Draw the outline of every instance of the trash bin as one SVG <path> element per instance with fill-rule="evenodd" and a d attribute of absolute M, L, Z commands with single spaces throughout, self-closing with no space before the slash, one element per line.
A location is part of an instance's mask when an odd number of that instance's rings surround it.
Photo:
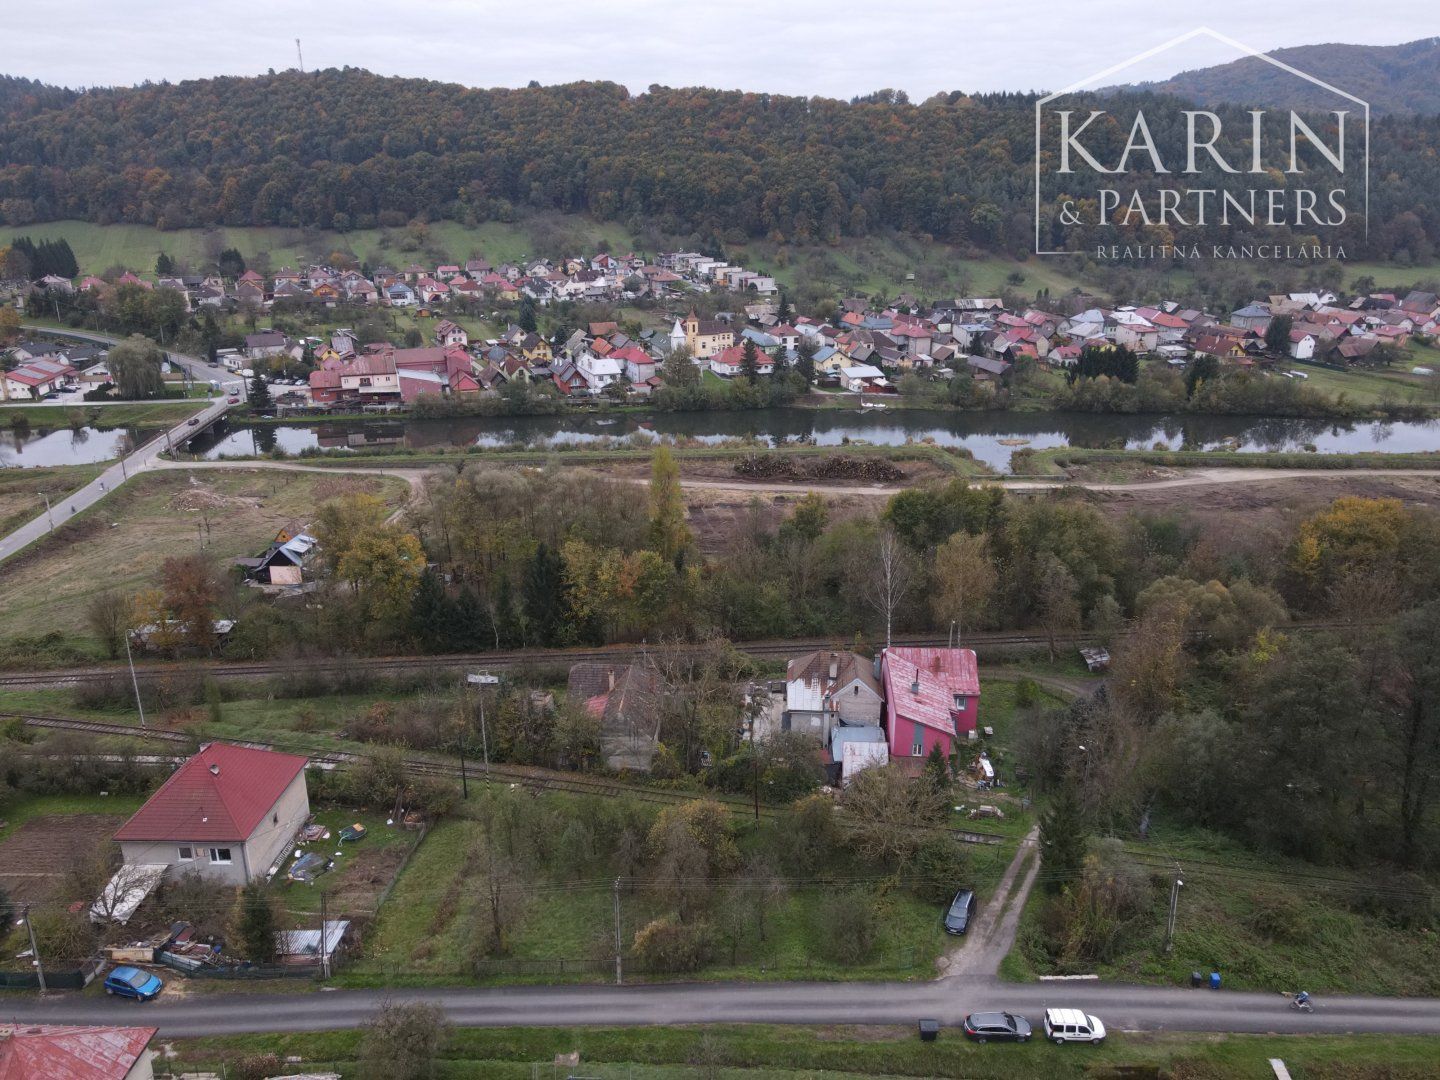
<path fill-rule="evenodd" d="M 940 1021 L 932 1019 L 920 1019 L 918 1023 L 919 1034 L 921 1041 L 928 1042 L 936 1041 L 940 1027 Z"/>
<path fill-rule="evenodd" d="M 1209 978 L 1209 985 L 1212 990 L 1218 990 L 1221 986 L 1221 974 L 1217 971 L 1211 971 Z"/>
<path fill-rule="evenodd" d="M 1199 988 L 1203 986 L 1205 981 L 1204 975 L 1199 971 L 1192 971 L 1190 978 L 1190 984 L 1192 988 Z"/>

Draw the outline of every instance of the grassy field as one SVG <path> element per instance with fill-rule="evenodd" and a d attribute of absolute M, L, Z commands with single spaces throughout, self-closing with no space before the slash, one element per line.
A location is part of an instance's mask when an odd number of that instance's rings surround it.
<path fill-rule="evenodd" d="M 81 403 L 70 407 L 15 404 L 0 405 L 0 426 L 27 424 L 38 431 L 70 426 L 77 417 L 84 425 L 104 430 L 123 427 L 171 427 L 202 409 L 195 403 L 160 401 L 107 404 Z"/>
<path fill-rule="evenodd" d="M 1102 979 L 1184 985 L 1192 971 L 1220 971 L 1226 985 L 1237 989 L 1432 996 L 1440 992 L 1440 940 L 1427 928 L 1406 929 L 1366 910 L 1377 884 L 1370 878 L 1268 854 L 1250 852 L 1227 838 L 1197 830 L 1168 827 L 1154 826 L 1148 841 L 1129 844 L 1130 850 L 1177 864 L 1184 878 L 1173 952 L 1162 952 L 1169 882 L 1156 877 L 1152 903 L 1122 935 L 1112 960 L 1099 964 L 1051 964 L 1040 949 L 1038 925 L 1046 898 L 1038 891 L 1032 894 L 1023 917 L 1016 948 L 1007 959 L 1001 974 L 1018 980 L 1048 973 L 1097 973 Z"/>
<path fill-rule="evenodd" d="M 462 982 L 512 983 L 573 981 L 606 982 L 613 977 L 607 963 L 613 957 L 612 894 L 609 880 L 534 890 L 500 971 L 487 968 L 479 977 L 465 960 L 485 918 L 484 894 L 472 884 L 466 856 L 482 832 L 478 822 L 457 816 L 438 825 L 415 855 L 369 933 L 364 957 L 344 970 L 337 981 L 349 986 L 440 985 Z M 899 890 L 885 897 L 886 913 L 881 936 L 868 962 L 846 967 L 826 959 L 818 938 L 833 931 L 817 913 L 823 910 L 823 890 L 794 890 L 772 907 L 765 942 L 751 937 L 741 963 L 731 964 L 722 947 L 713 962 L 688 979 L 927 979 L 945 942 L 935 907 Z M 622 892 L 622 939 L 628 943 L 637 930 L 666 910 L 660 902 L 643 892 Z M 580 805 L 588 800 L 549 793 L 543 797 Z"/>
<path fill-rule="evenodd" d="M 160 251 L 186 263 L 204 264 L 225 248 L 236 247 L 251 263 L 294 267 L 341 251 L 371 265 L 403 266 L 415 261 L 425 263 L 439 256 L 462 262 L 473 255 L 482 255 L 491 262 L 516 261 L 554 247 L 558 237 L 564 251 L 591 253 L 603 246 L 612 251 L 629 251 L 636 243 L 624 226 L 573 215 L 543 214 L 512 223 L 488 222 L 473 226 L 447 221 L 428 224 L 421 240 L 408 229 L 374 229 L 343 233 L 275 227 L 250 227 L 161 231 L 143 225 L 101 225 L 73 220 L 36 224 L 17 231 L 36 239 L 67 239 L 84 273 L 98 273 L 119 265 L 143 273 L 150 272 Z M 819 282 L 842 292 L 876 293 L 921 292 L 931 295 L 960 291 L 994 296 L 1007 287 L 1032 293 L 1044 287 L 1059 295 L 1084 284 L 1041 259 L 1020 261 L 997 257 L 965 259 L 947 245 L 891 234 L 846 239 L 835 247 L 779 247 L 767 241 L 754 241 L 727 249 L 727 256 L 752 268 L 773 273 L 782 283 Z M 1024 279 L 1011 284 L 1011 274 Z"/>
<path fill-rule="evenodd" d="M 0 613 L 0 638 L 53 632 L 88 640 L 84 609 L 87 598 L 110 588 L 130 594 L 153 585 L 164 558 L 197 549 L 206 521 L 210 527 L 203 550 L 222 564 L 239 555 L 252 555 L 263 549 L 283 523 L 310 520 L 319 502 L 352 491 L 371 491 L 398 505 L 408 491 L 404 481 L 381 477 L 341 477 L 293 472 L 236 469 L 150 474 L 137 478 L 41 540 L 0 565 L 0 590 L 7 600 Z"/>
<path fill-rule="evenodd" d="M 1268 1060 L 1283 1059 L 1295 1080 L 1413 1080 L 1433 1076 L 1440 1039 L 1401 1036 L 1269 1036 L 1114 1033 L 1101 1048 L 1063 1048 L 1035 1041 L 1023 1046 L 976 1045 L 947 1029 L 936 1043 L 920 1043 L 910 1028 L 837 1026 L 813 1028 L 760 1025 L 673 1026 L 632 1028 L 501 1028 L 457 1030 L 450 1037 L 436 1075 L 447 1080 L 480 1077 L 519 1080 L 565 1075 L 552 1069 L 556 1055 L 579 1051 L 583 1075 L 609 1080 L 855 1080 L 862 1078 L 961 1076 L 974 1080 L 1067 1080 L 1103 1076 L 1169 1076 L 1203 1080 L 1271 1076 Z M 344 1031 L 285 1035 L 256 1035 L 174 1041 L 177 1069 L 219 1068 L 248 1054 L 265 1053 L 301 1058 L 311 1072 L 333 1066 L 353 1078 L 362 1032 Z"/>
<path fill-rule="evenodd" d="M 1135 470 L 1155 466 L 1167 468 L 1246 468 L 1338 470 L 1365 469 L 1440 469 L 1440 453 L 1330 453 L 1246 452 L 1222 450 L 1195 451 L 1149 450 L 1097 450 L 1082 448 L 1053 448 L 1026 454 L 1014 461 L 1015 476 L 1061 476 L 1072 470 L 1078 478 L 1089 480 L 1126 480 L 1135 478 Z"/>
<path fill-rule="evenodd" d="M 47 496 L 52 504 L 59 502 L 68 494 L 88 484 L 106 468 L 105 464 L 88 464 L 0 471 L 0 535 L 5 535 L 44 512 Z"/>
<path fill-rule="evenodd" d="M 148 226 L 126 224 L 104 225 L 72 220 L 41 223 L 13 231 L 39 240 L 68 240 L 83 273 L 98 273 L 119 266 L 144 274 L 153 271 L 157 255 L 162 251 L 176 260 L 196 265 L 210 263 L 221 250 L 234 247 L 252 264 L 268 264 L 272 270 L 324 260 L 336 250 L 373 265 L 388 264 L 397 268 L 415 262 L 428 263 L 437 255 L 459 261 L 481 254 L 493 263 L 518 260 L 534 253 L 552 237 L 563 237 L 567 248 L 593 254 L 601 245 L 622 252 L 634 244 L 624 227 L 571 215 L 539 215 L 514 223 L 489 222 L 474 226 L 442 220 L 426 227 L 422 238 L 406 229 L 377 229 L 346 232 L 278 227 L 246 227 L 161 231 Z"/>

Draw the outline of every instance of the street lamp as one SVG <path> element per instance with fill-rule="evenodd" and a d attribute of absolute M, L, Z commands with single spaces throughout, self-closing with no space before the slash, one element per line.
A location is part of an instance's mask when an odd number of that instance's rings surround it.
<path fill-rule="evenodd" d="M 55 527 L 53 519 L 53 512 L 48 497 L 48 493 L 42 491 L 37 493 L 42 496 L 45 502 L 50 529 L 52 532 Z"/>

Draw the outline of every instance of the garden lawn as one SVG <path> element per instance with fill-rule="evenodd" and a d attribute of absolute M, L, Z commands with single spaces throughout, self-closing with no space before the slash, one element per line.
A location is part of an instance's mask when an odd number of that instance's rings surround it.
<path fill-rule="evenodd" d="M 330 829 L 331 838 L 305 844 L 300 850 L 334 859 L 334 868 L 310 884 L 290 881 L 285 877 L 295 860 L 288 857 L 271 885 L 285 911 L 296 926 L 314 926 L 322 891 L 327 896 L 327 918 L 372 917 L 382 892 L 388 887 L 406 854 L 420 840 L 420 833 L 387 823 L 389 815 L 387 811 L 329 807 L 314 810 L 314 821 Z M 341 843 L 340 831 L 353 823 L 363 824 L 368 832 L 363 840 Z"/>

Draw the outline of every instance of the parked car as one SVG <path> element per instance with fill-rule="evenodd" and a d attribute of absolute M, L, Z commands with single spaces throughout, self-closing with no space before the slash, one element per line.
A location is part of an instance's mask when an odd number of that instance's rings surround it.
<path fill-rule="evenodd" d="M 195 417 L 188 420 L 187 423 L 188 426 L 197 426 L 200 422 L 199 417 Z"/>
<path fill-rule="evenodd" d="M 1087 1042 L 1097 1046 L 1104 1041 L 1106 1033 L 1103 1023 L 1097 1018 L 1078 1009 L 1055 1008 L 1045 1010 L 1044 1027 L 1046 1036 L 1058 1044 L 1069 1042 Z"/>
<path fill-rule="evenodd" d="M 974 917 L 977 905 L 976 898 L 973 889 L 961 889 L 955 895 L 943 921 L 945 932 L 955 935 L 965 935 Z"/>
<path fill-rule="evenodd" d="M 1027 1042 L 1032 1034 L 1032 1026 L 1025 1017 L 1005 1012 L 970 1013 L 964 1020 L 963 1029 L 966 1036 L 981 1044 L 990 1041 L 1012 1041 Z"/>
<path fill-rule="evenodd" d="M 152 999 L 160 993 L 164 985 L 161 979 L 150 973 L 132 966 L 122 966 L 114 969 L 106 978 L 103 985 L 107 994 L 133 998 L 140 1001 Z"/>
<path fill-rule="evenodd" d="M 240 396 L 232 394 L 227 399 L 227 403 L 232 405 L 240 403 Z"/>

